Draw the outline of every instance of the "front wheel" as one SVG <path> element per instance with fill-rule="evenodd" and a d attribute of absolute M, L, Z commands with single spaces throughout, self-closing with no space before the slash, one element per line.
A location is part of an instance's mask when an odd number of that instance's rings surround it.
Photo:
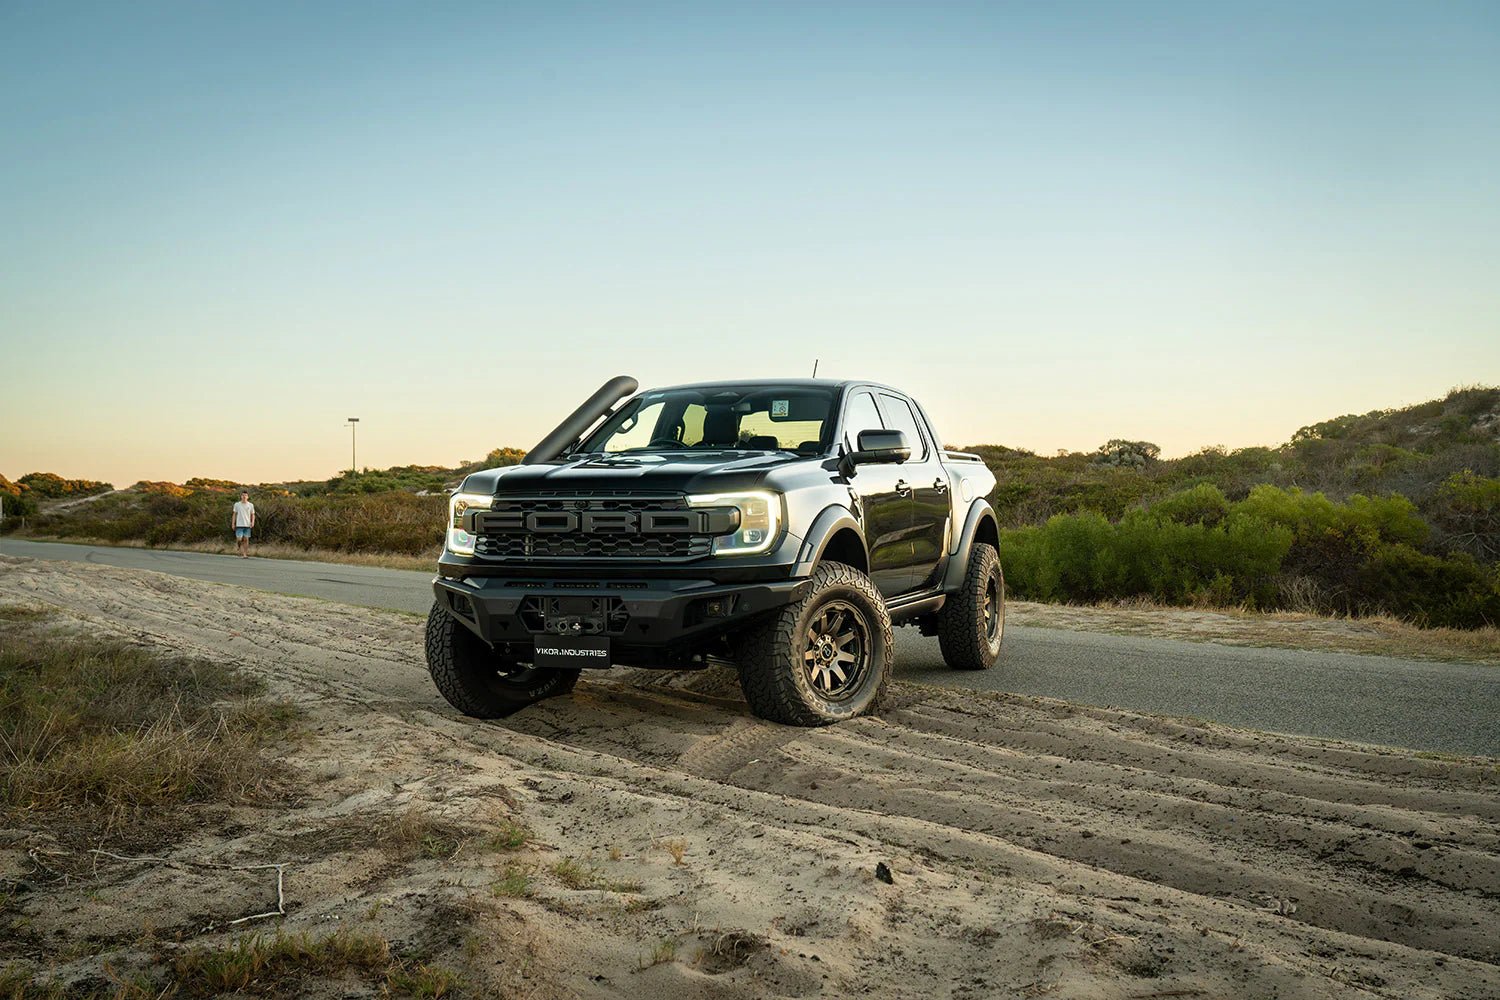
<path fill-rule="evenodd" d="M 435 603 L 427 619 L 425 643 L 428 667 L 437 688 L 448 702 L 466 716 L 488 719 L 506 716 L 543 699 L 572 691 L 580 670 L 535 669 L 502 656 L 457 620 L 440 603 Z"/>
<path fill-rule="evenodd" d="M 976 542 L 972 547 L 965 578 L 959 590 L 950 596 L 938 615 L 938 637 L 944 660 L 954 670 L 986 670 L 996 662 L 1003 638 L 1005 591 L 1003 574 L 997 550 L 989 544 Z"/>
<path fill-rule="evenodd" d="M 819 726 L 859 716 L 877 707 L 886 690 L 892 670 L 893 640 L 890 618 L 881 595 L 865 575 L 846 565 L 828 562 L 815 570 L 805 595 L 741 638 L 737 651 L 742 689 L 753 712 L 764 719 L 791 725 Z"/>

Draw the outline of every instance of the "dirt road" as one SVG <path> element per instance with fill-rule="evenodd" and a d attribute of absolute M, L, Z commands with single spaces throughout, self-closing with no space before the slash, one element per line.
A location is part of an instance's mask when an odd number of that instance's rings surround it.
<path fill-rule="evenodd" d="M 783 729 L 749 717 L 730 674 L 613 671 L 500 724 L 459 718 L 435 695 L 423 668 L 417 618 L 117 568 L 0 558 L 0 602 L 48 606 L 134 640 L 243 664 L 313 713 L 315 740 L 287 757 L 310 786 L 298 807 L 201 836 L 183 850 L 226 860 L 290 860 L 288 929 L 461 912 L 492 942 L 477 974 L 496 991 L 535 996 L 1220 997 L 1500 997 L 1500 774 L 1493 759 L 1444 759 L 1073 705 L 1036 697 L 984 694 L 899 683 L 884 715 L 824 730 Z M 394 867 L 329 831 L 416 805 L 478 829 L 497 798 L 514 807 L 536 833 L 533 888 L 522 898 L 495 898 L 496 860 L 476 853 Z M 141 906 L 155 906 L 162 926 L 190 926 L 210 896 L 182 873 L 156 869 L 122 874 L 117 893 L 79 887 L 66 905 L 28 915 L 38 932 L 85 919 L 103 936 L 135 932 Z M 584 887 L 550 873 L 573 859 L 608 876 Z"/>

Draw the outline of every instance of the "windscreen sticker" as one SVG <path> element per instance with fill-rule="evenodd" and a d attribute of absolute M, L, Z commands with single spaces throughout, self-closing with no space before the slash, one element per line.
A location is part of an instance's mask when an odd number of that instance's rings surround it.
<path fill-rule="evenodd" d="M 784 418 L 789 416 L 789 400 L 771 400 L 770 416 L 773 418 Z"/>

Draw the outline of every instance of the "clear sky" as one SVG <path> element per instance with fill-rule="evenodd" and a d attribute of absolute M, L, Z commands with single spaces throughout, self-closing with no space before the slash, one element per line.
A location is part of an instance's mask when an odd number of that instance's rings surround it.
<path fill-rule="evenodd" d="M 458 462 L 504 444 L 529 446 L 606 377 L 623 372 L 650 383 L 811 372 L 888 380 L 922 398 L 949 442 L 1088 450 L 1115 436 L 1156 440 L 1170 456 L 1213 444 L 1277 443 L 1312 420 L 1429 399 L 1460 383 L 1500 382 L 1500 3 L 721 4 L 36 3 L 0 2 L 0 473 L 44 470 L 117 482 L 202 475 L 249 481 L 328 476 L 349 463 L 347 416 L 360 416 L 360 465 Z"/>

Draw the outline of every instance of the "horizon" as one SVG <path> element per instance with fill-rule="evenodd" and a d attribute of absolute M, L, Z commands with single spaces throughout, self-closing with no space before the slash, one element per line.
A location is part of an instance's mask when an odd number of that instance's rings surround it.
<path fill-rule="evenodd" d="M 180 485 L 191 479 L 222 481 L 239 486 L 263 487 L 305 482 L 328 481 L 352 471 L 346 467 L 322 476 L 268 478 L 252 480 L 194 474 L 174 479 L 137 479 L 121 481 L 53 469 L 31 469 L 11 475 L 0 467 L 0 476 L 14 481 L 31 472 L 53 473 L 65 478 L 109 483 L 117 489 L 128 488 L 142 482 L 167 482 Z M 1215 447 L 1224 447 L 1231 452 L 1242 448 L 1263 447 L 1275 449 L 1289 445 L 1293 434 L 1303 427 L 1344 416 L 1362 416 L 1383 412 L 1394 412 L 1444 398 L 1453 393 L 1470 389 L 1485 389 L 1491 386 L 1476 383 L 1456 386 L 1430 399 L 1344 414 L 1330 414 L 1297 426 L 1281 440 L 1234 446 L 1211 444 L 1180 453 L 1170 453 L 1163 449 L 1159 457 L 1165 461 L 1173 461 Z M 532 446 L 513 443 L 494 445 L 476 456 L 467 456 L 448 462 L 418 461 L 398 462 L 377 466 L 361 461 L 359 473 L 372 473 L 394 468 L 425 468 L 449 470 L 482 461 L 492 451 L 510 448 L 529 451 Z M 963 450 L 973 448 L 1004 447 L 1046 458 L 1093 453 L 1108 440 L 1119 439 L 1157 443 L 1147 438 L 1126 438 L 1117 435 L 1085 448 L 1065 448 L 1044 452 L 1000 441 L 946 442 L 945 447 Z"/>
<path fill-rule="evenodd" d="M 0 10 L 0 199 L 9 237 L 0 248 L 0 470 L 129 483 L 202 477 L 254 483 L 330 478 L 349 464 L 348 416 L 358 416 L 361 468 L 473 461 L 499 446 L 528 448 L 606 378 L 626 370 L 647 385 L 809 373 L 890 382 L 921 401 L 947 442 L 1089 452 L 1112 437 L 1156 442 L 1166 456 L 1286 442 L 1299 427 L 1345 414 L 1404 407 L 1500 377 L 1500 12 L 1488 4 L 1271 4 L 1251 10 L 1074 2 L 1038 10 L 971 4 L 737 8 L 566 5 L 249 9 L 93 4 Z"/>

